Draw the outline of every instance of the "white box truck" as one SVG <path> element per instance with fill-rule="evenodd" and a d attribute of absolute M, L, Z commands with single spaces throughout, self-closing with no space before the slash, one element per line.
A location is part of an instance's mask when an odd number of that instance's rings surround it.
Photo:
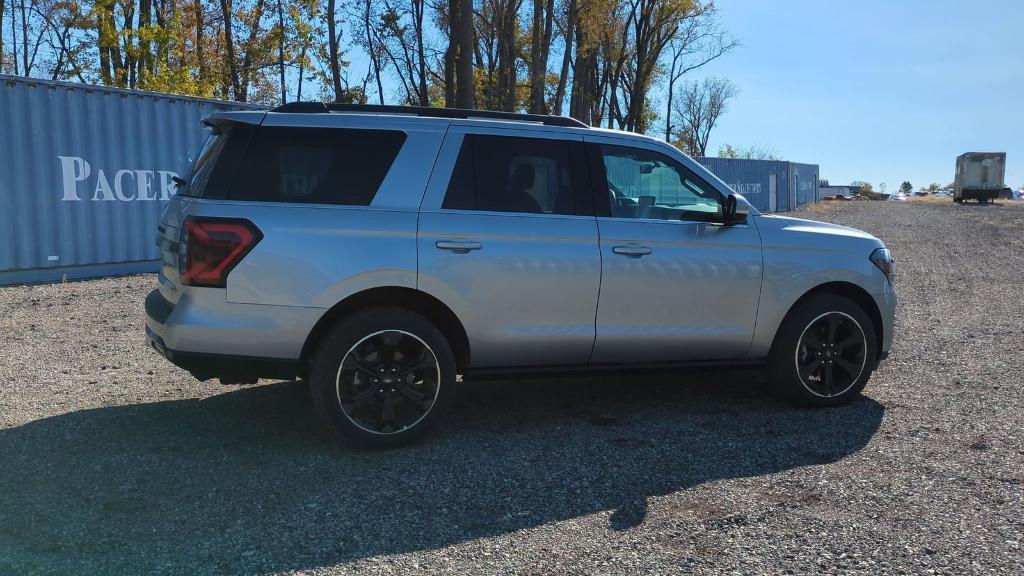
<path fill-rule="evenodd" d="M 976 200 L 980 203 L 986 203 L 999 197 L 1007 187 L 1004 182 L 1006 154 L 1001 152 L 967 152 L 957 157 L 954 190 L 954 202 L 960 203 L 969 199 Z"/>

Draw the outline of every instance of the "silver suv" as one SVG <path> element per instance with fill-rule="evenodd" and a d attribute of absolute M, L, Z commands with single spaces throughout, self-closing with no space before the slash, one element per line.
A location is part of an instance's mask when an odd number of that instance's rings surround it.
<path fill-rule="evenodd" d="M 147 338 L 155 350 L 202 381 L 253 382 L 258 378 L 307 379 L 317 412 L 333 431 L 364 444 L 396 445 L 420 436 L 442 418 L 452 401 L 458 376 L 475 379 L 499 375 L 723 364 L 765 365 L 774 393 L 802 405 L 835 406 L 856 397 L 891 346 L 896 298 L 891 282 L 892 257 L 879 239 L 846 227 L 758 213 L 714 175 L 670 145 L 643 135 L 591 128 L 567 118 L 444 109 L 295 103 L 273 110 L 217 113 L 204 120 L 212 133 L 192 172 L 164 213 L 157 238 L 163 255 L 158 288 L 146 298 Z"/>

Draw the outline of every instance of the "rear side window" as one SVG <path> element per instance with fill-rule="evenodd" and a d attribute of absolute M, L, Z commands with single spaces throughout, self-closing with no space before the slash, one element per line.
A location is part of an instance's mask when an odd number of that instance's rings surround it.
<path fill-rule="evenodd" d="M 255 132 L 237 169 L 227 197 L 232 200 L 332 204 L 366 206 L 370 204 L 394 161 L 405 139 L 405 134 L 400 131 L 366 130 L 324 128 L 264 127 Z"/>
<path fill-rule="evenodd" d="M 199 198 L 225 198 L 236 169 L 255 130 L 254 126 L 246 124 L 226 124 L 212 127 L 212 131 L 196 160 L 187 185 L 178 191 L 180 195 Z"/>
<path fill-rule="evenodd" d="M 591 214 L 592 210 L 585 170 L 582 144 L 570 141 L 498 136 L 466 135 L 442 207 L 446 209 L 545 214 Z"/>

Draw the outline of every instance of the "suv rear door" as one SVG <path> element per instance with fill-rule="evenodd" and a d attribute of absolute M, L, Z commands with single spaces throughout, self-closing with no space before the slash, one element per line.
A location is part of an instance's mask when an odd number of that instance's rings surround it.
<path fill-rule="evenodd" d="M 651 362 L 738 359 L 745 356 L 752 341 L 761 286 L 762 262 L 760 238 L 752 218 L 744 224 L 725 226 L 718 223 L 722 193 L 657 144 L 629 139 L 588 135 L 586 139 L 594 188 L 603 267 L 592 363 Z"/>
<path fill-rule="evenodd" d="M 465 326 L 470 342 L 472 367 L 493 367 L 586 364 L 594 344 L 594 324 L 601 270 L 592 200 L 582 138 L 569 132 L 491 127 L 453 122 L 446 137 L 420 212 L 418 239 L 418 287 L 449 305 Z"/>

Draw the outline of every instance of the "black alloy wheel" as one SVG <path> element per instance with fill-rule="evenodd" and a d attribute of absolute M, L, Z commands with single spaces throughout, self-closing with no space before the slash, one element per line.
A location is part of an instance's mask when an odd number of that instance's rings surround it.
<path fill-rule="evenodd" d="M 867 337 L 861 325 L 850 315 L 837 311 L 831 311 L 820 315 L 812 320 L 803 331 L 797 345 L 795 358 L 797 373 L 803 386 L 814 395 L 830 398 L 842 395 L 857 382 L 864 370 L 866 362 Z"/>
<path fill-rule="evenodd" d="M 453 351 L 445 335 L 431 322 L 417 312 L 395 307 L 372 307 L 355 313 L 339 321 L 321 338 L 311 359 L 308 377 L 313 405 L 324 424 L 333 432 L 345 439 L 367 447 L 390 448 L 409 443 L 421 438 L 442 421 L 455 395 L 457 367 Z"/>
<path fill-rule="evenodd" d="M 375 332 L 358 341 L 346 354 L 339 367 L 336 379 L 336 397 L 344 415 L 356 426 L 367 432 L 377 434 L 394 434 L 415 426 L 429 413 L 437 399 L 441 377 L 439 363 L 434 353 L 422 339 L 406 331 L 394 329 Z"/>

